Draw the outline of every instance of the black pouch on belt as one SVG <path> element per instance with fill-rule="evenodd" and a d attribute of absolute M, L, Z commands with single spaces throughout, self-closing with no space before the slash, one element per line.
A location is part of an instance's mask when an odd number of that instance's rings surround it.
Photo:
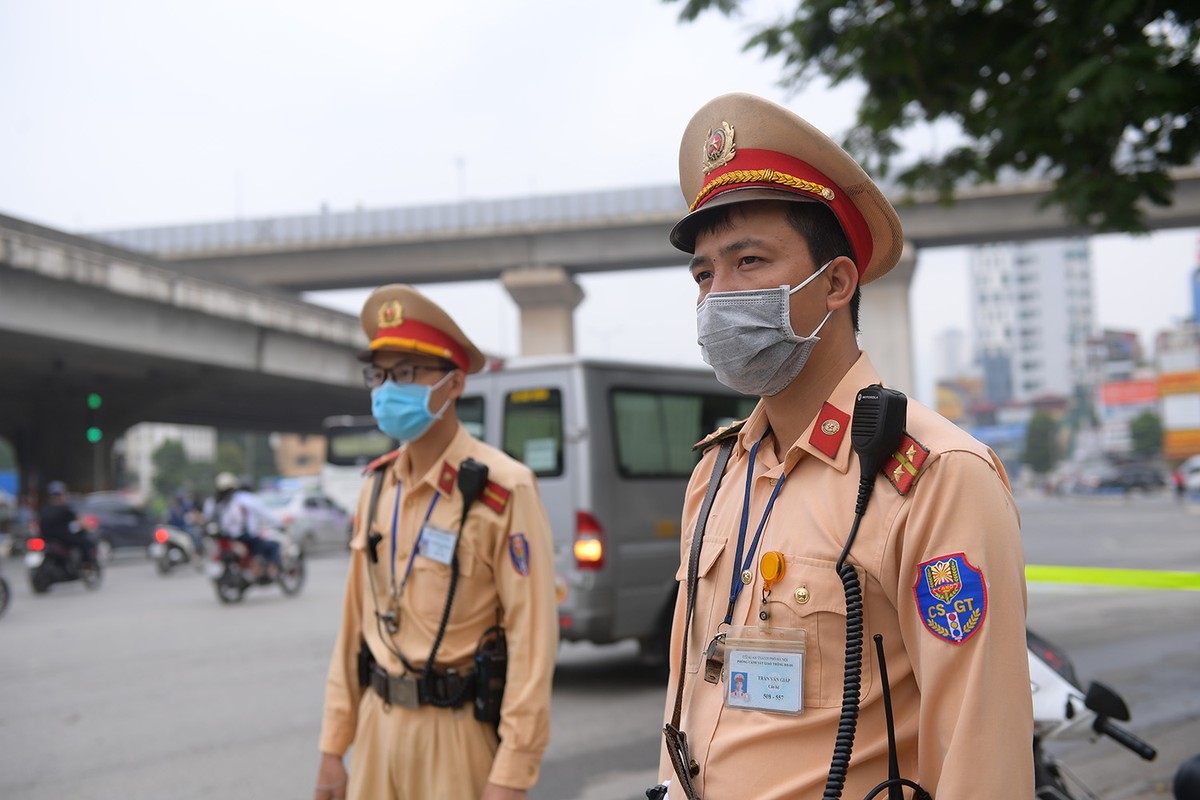
<path fill-rule="evenodd" d="M 490 628 L 484 633 L 478 645 L 474 659 L 476 673 L 474 715 L 477 720 L 495 725 L 499 725 L 502 700 L 506 678 L 507 656 L 506 640 L 503 628 L 497 625 Z"/>
<path fill-rule="evenodd" d="M 357 670 L 360 688 L 365 688 L 370 686 L 372 668 L 375 662 L 373 655 L 370 650 L 365 641 L 361 641 L 360 650 L 357 657 Z"/>

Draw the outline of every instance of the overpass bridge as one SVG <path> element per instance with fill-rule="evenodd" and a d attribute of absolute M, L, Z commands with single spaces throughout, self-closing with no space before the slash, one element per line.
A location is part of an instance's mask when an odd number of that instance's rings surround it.
<path fill-rule="evenodd" d="M 22 475 L 39 479 L 64 478 L 78 490 L 92 486 L 95 465 L 109 466 L 112 442 L 130 425 L 143 421 L 197 424 L 256 431 L 318 432 L 325 415 L 366 411 L 359 367 L 352 354 L 365 343 L 356 317 L 307 304 L 276 290 L 181 274 L 149 256 L 0 215 L 0 434 L 15 446 Z M 100 421 L 104 436 L 96 446 L 86 442 L 87 394 L 101 395 Z"/>
<path fill-rule="evenodd" d="M 188 275 L 238 278 L 253 284 L 295 291 L 371 287 L 390 282 L 501 281 L 521 313 L 520 353 L 530 355 L 574 351 L 573 311 L 584 295 L 573 276 L 593 272 L 685 265 L 688 259 L 669 244 L 666 233 L 687 210 L 676 186 L 660 186 L 622 190 L 246 220 L 103 232 L 96 236 L 130 248 L 153 253 Z M 892 384 L 911 391 L 915 386 L 908 293 L 920 248 L 1086 235 L 1092 231 L 1069 222 L 1059 207 L 1041 207 L 1051 185 L 1047 182 L 1026 182 L 960 190 L 955 204 L 945 205 L 932 195 L 893 198 L 906 234 L 905 257 L 896 269 L 864 291 L 862 343 Z M 1176 171 L 1174 201 L 1170 207 L 1146 206 L 1146 218 L 1151 229 L 1200 226 L 1200 167 Z"/>

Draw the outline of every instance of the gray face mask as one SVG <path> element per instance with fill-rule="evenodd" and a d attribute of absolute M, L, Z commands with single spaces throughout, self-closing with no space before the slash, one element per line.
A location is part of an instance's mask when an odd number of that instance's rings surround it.
<path fill-rule="evenodd" d="M 829 266 L 831 260 L 794 288 L 785 285 L 771 289 L 710 293 L 697 308 L 698 341 L 705 362 L 712 366 L 718 380 L 728 387 L 744 394 L 763 397 L 777 394 L 792 382 L 800 372 L 819 338 L 817 334 L 831 315 L 831 310 L 809 336 L 799 337 L 794 334 L 790 321 L 790 296 L 811 282 Z"/>

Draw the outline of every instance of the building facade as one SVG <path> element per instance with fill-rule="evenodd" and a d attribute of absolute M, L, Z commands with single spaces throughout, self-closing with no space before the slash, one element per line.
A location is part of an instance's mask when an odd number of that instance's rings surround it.
<path fill-rule="evenodd" d="M 984 378 L 986 399 L 992 403 L 1029 402 L 1044 396 L 1070 397 L 1087 382 L 1088 344 L 1094 325 L 1094 307 L 1088 246 L 1086 238 L 986 245 L 973 249 L 970 257 L 971 299 L 975 361 Z"/>

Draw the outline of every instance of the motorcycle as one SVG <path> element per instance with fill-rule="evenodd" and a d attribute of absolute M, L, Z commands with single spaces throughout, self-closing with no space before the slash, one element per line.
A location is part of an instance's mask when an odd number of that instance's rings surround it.
<path fill-rule="evenodd" d="M 1093 681 L 1086 691 L 1082 690 L 1073 665 L 1064 650 L 1027 630 L 1027 644 L 1034 712 L 1035 797 L 1041 800 L 1093 800 L 1097 797 L 1056 758 L 1045 750 L 1044 745 L 1049 740 L 1094 739 L 1101 735 L 1107 736 L 1145 760 L 1153 760 L 1157 755 L 1155 748 L 1118 724 L 1130 719 L 1129 709 L 1121 696 L 1103 684 Z"/>
<path fill-rule="evenodd" d="M 191 535 L 185 531 L 172 525 L 162 525 L 156 528 L 153 541 L 149 547 L 149 555 L 154 561 L 158 573 L 164 576 L 169 574 L 177 567 L 193 563 L 198 569 L 202 564 L 202 553 L 198 552 L 196 545 Z"/>
<path fill-rule="evenodd" d="M 208 565 L 208 573 L 213 582 L 218 599 L 223 603 L 230 604 L 240 602 L 248 588 L 255 585 L 264 586 L 277 583 L 285 595 L 294 596 L 301 590 L 305 577 L 305 560 L 300 547 L 284 533 L 271 531 L 270 537 L 280 543 L 282 567 L 277 568 L 270 564 L 265 556 L 251 553 L 250 548 L 241 540 L 209 527 L 205 533 L 214 540 L 213 556 Z"/>
<path fill-rule="evenodd" d="M 85 558 L 78 548 L 68 546 L 60 542 L 44 540 L 41 536 L 28 539 L 25 557 L 25 562 L 32 591 L 37 594 L 46 593 L 52 584 L 80 580 L 89 591 L 99 587 L 102 576 L 100 564 L 96 559 L 94 547 L 90 548 L 92 554 L 90 558 Z"/>

